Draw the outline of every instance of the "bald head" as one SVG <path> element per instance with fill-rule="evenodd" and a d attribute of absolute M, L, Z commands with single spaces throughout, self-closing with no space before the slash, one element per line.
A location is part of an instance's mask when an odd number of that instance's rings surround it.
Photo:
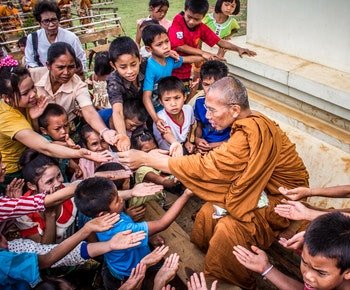
<path fill-rule="evenodd" d="M 209 94 L 212 92 L 220 92 L 217 94 L 220 98 L 220 101 L 224 104 L 230 105 L 231 104 L 235 104 L 239 105 L 243 109 L 249 109 L 249 103 L 247 91 L 244 85 L 235 77 L 229 76 L 230 77 L 225 77 L 217 81 L 210 86 L 208 93 Z"/>

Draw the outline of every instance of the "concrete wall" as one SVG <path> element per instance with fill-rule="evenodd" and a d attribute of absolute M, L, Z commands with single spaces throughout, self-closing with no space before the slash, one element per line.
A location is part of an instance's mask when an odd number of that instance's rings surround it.
<path fill-rule="evenodd" d="M 247 42 L 282 52 L 343 71 L 350 72 L 350 1 L 348 0 L 295 0 L 291 1 L 271 0 L 248 0 Z"/>

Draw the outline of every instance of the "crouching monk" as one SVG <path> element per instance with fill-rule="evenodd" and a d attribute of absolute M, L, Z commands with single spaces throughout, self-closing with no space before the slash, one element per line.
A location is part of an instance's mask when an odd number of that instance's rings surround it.
<path fill-rule="evenodd" d="M 231 137 L 226 143 L 204 155 L 199 154 L 180 157 L 170 157 L 158 151 L 153 151 L 146 153 L 134 150 L 120 153 L 121 161 L 133 168 L 145 165 L 173 174 L 199 197 L 207 202 L 197 214 L 191 238 L 194 243 L 207 253 L 205 259 L 205 273 L 227 281 L 243 288 L 250 289 L 255 287 L 255 281 L 251 272 L 242 266 L 232 254 L 233 245 L 241 245 L 248 247 L 256 245 L 265 249 L 269 247 L 279 232 L 289 226 L 289 221 L 274 213 L 274 208 L 283 197 L 279 194 L 278 187 L 293 188 L 299 186 L 308 186 L 308 173 L 293 144 L 275 122 L 263 115 L 250 109 L 246 89 L 240 81 L 232 77 L 226 77 L 214 83 L 210 88 L 205 101 L 207 111 L 206 116 L 213 127 L 217 130 L 222 130 L 228 127 L 232 127 Z M 217 219 L 213 218 L 214 204 L 227 210 L 227 215 Z"/>

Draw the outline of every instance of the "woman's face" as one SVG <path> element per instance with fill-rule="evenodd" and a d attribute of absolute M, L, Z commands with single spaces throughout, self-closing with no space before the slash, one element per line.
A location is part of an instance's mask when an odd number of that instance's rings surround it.
<path fill-rule="evenodd" d="M 50 74 L 51 82 L 55 83 L 64 84 L 68 82 L 73 76 L 76 70 L 76 65 L 75 60 L 72 55 L 67 52 L 57 58 L 56 58 L 52 64 L 47 66 L 50 72 Z"/>
<path fill-rule="evenodd" d="M 63 181 L 63 177 L 59 168 L 55 165 L 50 165 L 44 172 L 40 178 L 37 183 L 37 191 L 40 192 L 54 192 L 62 185 Z"/>
<path fill-rule="evenodd" d="M 20 94 L 20 98 L 19 98 L 17 106 L 20 108 L 29 108 L 35 106 L 37 102 L 36 95 L 36 90 L 34 86 L 34 82 L 32 80 L 30 76 L 26 76 L 25 78 L 20 81 L 18 87 Z"/>
<path fill-rule="evenodd" d="M 95 152 L 99 152 L 110 149 L 109 148 L 109 145 L 100 137 L 98 133 L 94 132 L 90 132 L 85 136 L 86 140 L 86 147 L 91 151 Z"/>

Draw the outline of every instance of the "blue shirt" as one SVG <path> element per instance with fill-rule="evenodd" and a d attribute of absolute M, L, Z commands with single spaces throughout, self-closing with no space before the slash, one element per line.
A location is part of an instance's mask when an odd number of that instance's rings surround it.
<path fill-rule="evenodd" d="M 176 69 L 182 66 L 183 62 L 183 57 L 180 57 L 178 61 L 177 61 L 170 57 L 165 57 L 166 64 L 164 65 L 159 64 L 152 56 L 147 61 L 146 71 L 145 76 L 143 87 L 143 91 L 153 91 L 152 102 L 157 112 L 162 108 L 159 108 L 160 104 L 158 98 L 157 89 L 157 85 L 160 79 L 166 77 L 171 76 L 173 69 Z"/>
<path fill-rule="evenodd" d="M 194 115 L 196 120 L 201 123 L 202 127 L 202 138 L 208 142 L 208 143 L 221 142 L 228 140 L 230 136 L 231 129 L 230 127 L 223 130 L 217 130 L 213 128 L 206 117 L 206 113 L 207 111 L 205 107 L 205 98 L 203 95 L 202 97 L 198 97 L 195 103 L 194 110 Z"/>
<path fill-rule="evenodd" d="M 0 259 L 1 263 L 0 272 L 0 289 L 14 289 L 18 290 L 29 289 L 34 286 L 41 281 L 39 270 L 38 262 L 38 258 L 37 254 L 33 253 L 18 253 L 10 252 L 6 250 L 0 250 Z"/>
<path fill-rule="evenodd" d="M 123 231 L 131 229 L 132 232 L 143 231 L 146 233 L 146 238 L 142 240 L 139 246 L 123 250 L 115 250 L 104 254 L 105 261 L 112 275 L 119 279 L 130 276 L 132 270 L 141 260 L 141 259 L 151 252 L 148 245 L 148 226 L 146 222 L 135 223 L 128 215 L 121 211 L 120 216 L 120 220 L 109 230 L 104 232 L 100 232 L 96 233 L 99 241 L 108 241 L 116 234 Z"/>

